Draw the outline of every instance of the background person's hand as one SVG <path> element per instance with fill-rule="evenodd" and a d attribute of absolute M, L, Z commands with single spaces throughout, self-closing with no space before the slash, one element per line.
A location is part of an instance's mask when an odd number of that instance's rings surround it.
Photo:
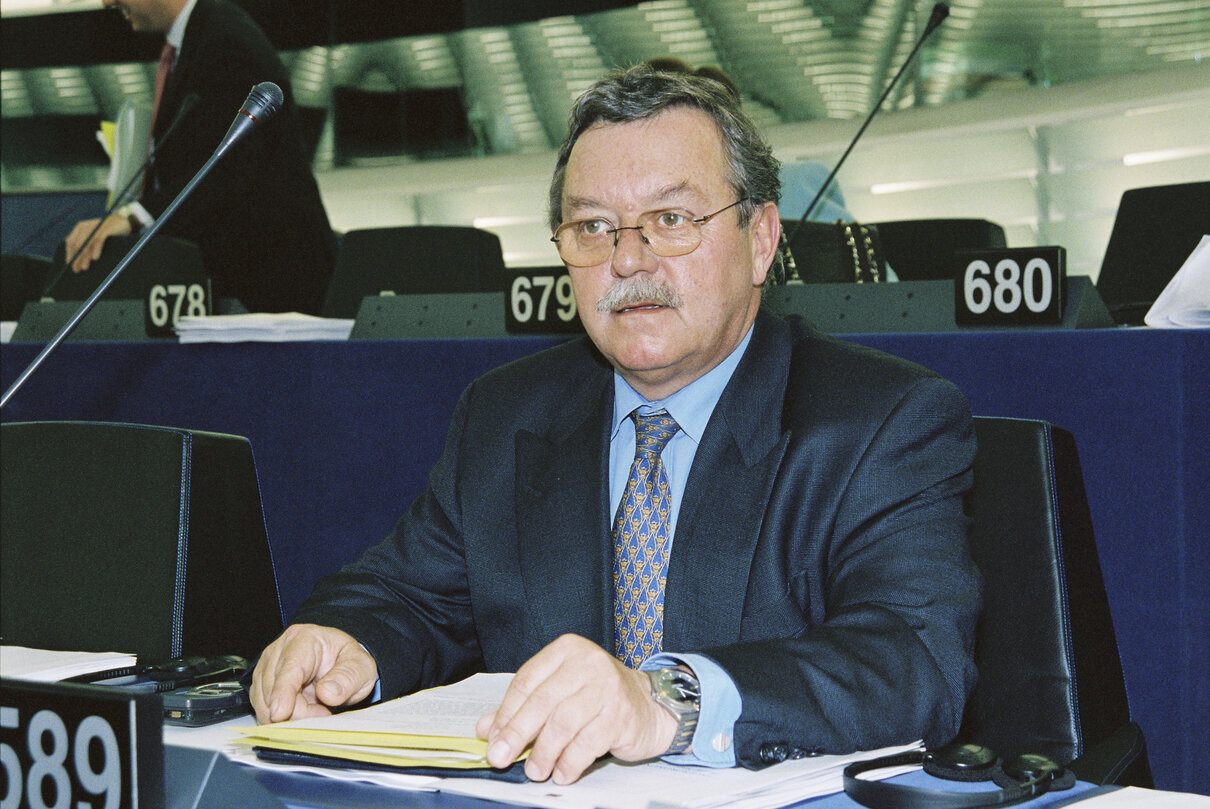
<path fill-rule="evenodd" d="M 100 227 L 71 265 L 72 272 L 77 273 L 87 270 L 100 256 L 106 239 L 112 236 L 129 235 L 132 231 L 131 224 L 127 218 L 118 214 L 111 214 L 102 220 L 95 218 L 78 222 L 65 239 L 65 259 L 71 259 L 81 247 L 100 221 Z"/>

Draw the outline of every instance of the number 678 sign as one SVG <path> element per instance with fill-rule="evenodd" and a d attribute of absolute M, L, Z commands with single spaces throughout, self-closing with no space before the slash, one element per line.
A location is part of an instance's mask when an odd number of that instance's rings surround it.
<path fill-rule="evenodd" d="M 1057 245 L 1028 248 L 1000 248 L 992 250 L 956 252 L 957 272 L 955 276 L 955 319 L 957 324 L 966 326 L 989 325 L 1003 326 L 1056 324 L 1062 321 L 1066 274 L 1065 249 Z"/>

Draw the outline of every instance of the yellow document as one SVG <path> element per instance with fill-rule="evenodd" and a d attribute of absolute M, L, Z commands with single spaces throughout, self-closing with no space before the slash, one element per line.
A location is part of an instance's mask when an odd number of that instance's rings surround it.
<path fill-rule="evenodd" d="M 498 708 L 512 678 L 512 674 L 478 674 L 458 683 L 424 691 L 364 708 L 319 718 L 298 720 L 243 729 L 240 744 L 300 754 L 332 757 L 347 761 L 402 767 L 434 767 L 465 769 L 489 767 L 486 758 L 487 742 L 476 735 L 475 724 L 480 717 Z"/>

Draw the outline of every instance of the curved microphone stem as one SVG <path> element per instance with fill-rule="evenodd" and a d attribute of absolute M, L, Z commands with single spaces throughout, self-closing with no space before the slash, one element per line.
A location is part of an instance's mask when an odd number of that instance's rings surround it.
<path fill-rule="evenodd" d="M 1 410 L 58 345 L 71 333 L 91 310 L 99 299 L 187 198 L 223 155 L 252 128 L 268 119 L 281 105 L 282 91 L 272 82 L 263 82 L 255 86 L 224 139 L 206 163 L 160 215 L 146 229 L 134 245 L 82 305 L 5 392 L 0 400 Z"/>
<path fill-rule="evenodd" d="M 787 239 L 787 243 L 792 242 L 797 232 L 808 219 L 825 192 L 829 188 L 842 165 L 874 117 L 880 109 L 914 57 L 934 30 L 942 23 L 949 13 L 948 5 L 938 2 L 933 8 L 928 22 L 924 31 L 898 71 L 890 82 L 839 160 L 817 192 Z"/>

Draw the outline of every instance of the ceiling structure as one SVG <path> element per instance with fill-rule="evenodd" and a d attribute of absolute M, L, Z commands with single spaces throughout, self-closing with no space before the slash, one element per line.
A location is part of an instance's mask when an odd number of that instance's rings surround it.
<path fill-rule="evenodd" d="M 826 118 L 855 118 L 867 113 L 910 52 L 934 6 L 910 0 L 657 0 L 608 10 L 502 25 L 284 50 L 299 105 L 316 111 L 316 168 L 338 165 L 341 147 L 333 133 L 333 100 L 345 89 L 375 95 L 454 87 L 465 111 L 476 154 L 532 154 L 552 150 L 564 134 L 567 111 L 575 96 L 608 70 L 657 56 L 675 56 L 693 65 L 715 65 L 726 71 L 741 89 L 747 110 L 761 127 Z M 1200 61 L 1210 55 L 1210 4 L 1202 0 L 954 0 L 947 20 L 931 37 L 888 100 L 888 107 L 932 106 L 1034 86 L 1047 86 Z M 7 58 L 2 76 L 3 190 L 98 187 L 105 182 L 105 156 L 88 136 L 98 119 L 113 120 L 124 102 L 149 103 L 155 71 L 151 60 L 29 67 L 11 66 Z M 30 12 L 30 0 L 7 0 L 3 6 L 6 21 Z M 418 156 L 401 153 L 375 156 L 378 161 L 415 161 Z M 69 0 L 55 9 L 80 8 Z"/>

